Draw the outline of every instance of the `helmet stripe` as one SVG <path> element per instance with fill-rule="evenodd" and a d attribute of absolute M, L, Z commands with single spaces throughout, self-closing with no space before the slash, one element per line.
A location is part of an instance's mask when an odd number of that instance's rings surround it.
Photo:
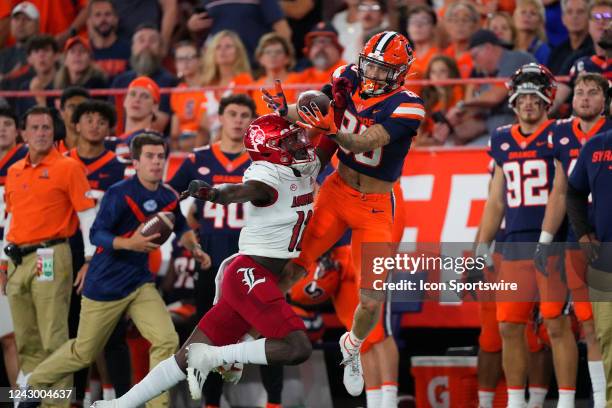
<path fill-rule="evenodd" d="M 397 34 L 396 32 L 391 31 L 384 34 L 379 40 L 376 44 L 374 48 L 374 52 L 380 54 L 384 53 L 385 49 L 389 44 L 391 41 Z"/>

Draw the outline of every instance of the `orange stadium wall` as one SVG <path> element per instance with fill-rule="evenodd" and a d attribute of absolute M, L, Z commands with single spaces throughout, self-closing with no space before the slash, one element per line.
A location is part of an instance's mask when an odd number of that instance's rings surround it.
<path fill-rule="evenodd" d="M 406 160 L 401 179 L 403 196 L 397 198 L 397 205 L 403 207 L 405 223 L 402 241 L 411 243 L 466 242 L 473 242 L 487 197 L 489 179 L 488 166 L 490 160 L 484 148 L 432 148 L 411 150 Z M 407 313 L 403 316 L 402 327 L 479 327 L 477 304 L 473 302 L 465 303 L 459 301 L 449 303 L 429 301 L 423 303 L 420 311 Z M 186 155 L 182 153 L 172 153 L 169 158 L 166 173 L 166 179 L 170 179 Z M 341 326 L 335 318 L 331 316 L 325 320 L 328 326 Z"/>

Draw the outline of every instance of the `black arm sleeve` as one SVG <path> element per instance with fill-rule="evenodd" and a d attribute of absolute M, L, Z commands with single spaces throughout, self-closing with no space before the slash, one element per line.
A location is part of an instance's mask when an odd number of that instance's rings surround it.
<path fill-rule="evenodd" d="M 589 222 L 588 215 L 588 193 L 584 193 L 576 189 L 570 184 L 568 184 L 567 196 L 566 201 L 567 213 L 577 239 L 581 238 L 581 237 L 594 231 Z"/>

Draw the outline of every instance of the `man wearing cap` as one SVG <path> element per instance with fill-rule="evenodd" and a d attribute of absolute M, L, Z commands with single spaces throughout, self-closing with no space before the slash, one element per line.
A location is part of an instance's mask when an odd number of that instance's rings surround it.
<path fill-rule="evenodd" d="M 152 79 L 160 88 L 169 87 L 174 87 L 178 85 L 178 80 L 160 64 L 163 56 L 161 35 L 155 26 L 145 24 L 138 27 L 134 33 L 132 40 L 132 45 L 130 63 L 132 70 L 124 72 L 116 77 L 111 86 L 113 88 L 126 88 L 132 80 L 139 76 L 146 76 Z M 164 95 L 159 102 L 159 110 L 166 115 L 156 115 L 156 123 L 159 130 L 164 130 L 169 122 L 170 106 L 169 95 Z M 117 97 L 116 99 L 118 107 L 121 98 Z"/>
<path fill-rule="evenodd" d="M 459 102 L 456 107 L 450 110 L 447 116 L 454 128 L 457 144 L 464 144 L 468 143 L 482 145 L 487 143 L 490 136 L 498 127 L 515 122 L 515 115 L 507 103 L 507 90 L 503 83 L 481 85 L 472 97 Z M 506 49 L 496 35 L 490 30 L 480 29 L 470 39 L 469 47 L 475 70 L 480 74 L 486 77 L 508 78 L 520 67 L 531 62 L 537 62 L 533 56 L 524 52 Z"/>
<path fill-rule="evenodd" d="M 54 89 L 63 89 L 69 86 L 81 86 L 87 89 L 103 89 L 108 87 L 108 82 L 104 73 L 95 63 L 90 45 L 88 40 L 79 36 L 75 36 L 68 39 L 65 44 L 63 50 L 64 57 L 62 66 L 59 70 L 54 81 Z"/>
<path fill-rule="evenodd" d="M 128 87 L 128 91 L 124 99 L 123 105 L 125 117 L 125 125 L 123 134 L 113 137 L 107 139 L 106 147 L 110 150 L 114 151 L 120 161 L 124 163 L 131 163 L 130 147 L 131 139 L 144 132 L 149 132 L 153 129 L 160 101 L 160 91 L 158 86 L 151 78 L 144 76 L 140 76 L 131 81 Z M 128 169 L 126 174 L 130 174 L 131 168 Z"/>
<path fill-rule="evenodd" d="M 23 2 L 12 8 L 10 19 L 10 30 L 11 36 L 16 40 L 13 46 L 0 50 L 0 78 L 7 76 L 15 76 L 27 71 L 27 63 L 26 44 L 29 39 L 39 31 L 39 14 L 38 9 L 31 3 L 27 2 Z"/>
<path fill-rule="evenodd" d="M 320 22 L 306 35 L 305 40 L 304 54 L 309 58 L 312 67 L 306 69 L 299 74 L 299 82 L 306 83 L 318 83 L 323 84 L 328 82 L 333 73 L 338 67 L 347 64 L 341 57 L 343 49 L 338 40 L 338 34 L 334 27 L 328 23 Z"/>

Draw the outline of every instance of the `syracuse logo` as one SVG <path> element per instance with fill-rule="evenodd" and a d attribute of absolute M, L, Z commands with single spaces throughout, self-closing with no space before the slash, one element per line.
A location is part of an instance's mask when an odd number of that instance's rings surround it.
<path fill-rule="evenodd" d="M 254 268 L 239 268 L 236 273 L 243 273 L 244 275 L 242 281 L 249 289 L 248 288 L 247 294 L 249 294 L 255 286 L 266 281 L 266 277 L 262 278 L 256 280 L 253 273 Z"/>

